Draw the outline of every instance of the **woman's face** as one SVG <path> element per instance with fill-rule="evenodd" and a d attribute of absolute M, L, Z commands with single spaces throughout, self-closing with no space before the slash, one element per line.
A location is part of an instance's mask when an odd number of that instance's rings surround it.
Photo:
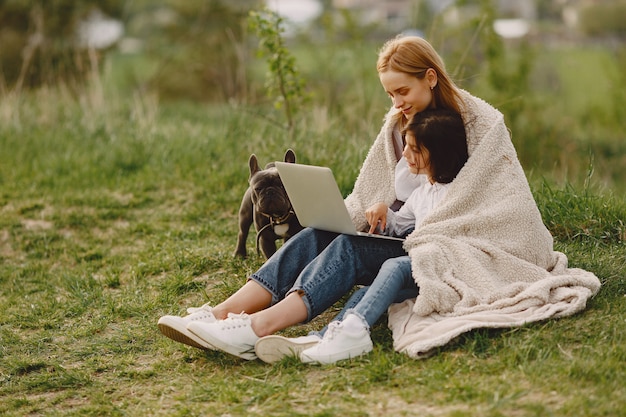
<path fill-rule="evenodd" d="M 405 136 L 406 143 L 403 151 L 403 155 L 407 161 L 411 173 L 416 174 L 424 174 L 431 175 L 429 153 L 427 149 L 423 147 L 419 147 L 416 145 L 416 141 L 411 132 L 407 132 Z"/>
<path fill-rule="evenodd" d="M 380 81 L 383 87 L 391 99 L 394 107 L 401 110 L 407 120 L 415 114 L 424 110 L 429 107 L 433 99 L 433 94 L 431 89 L 436 83 L 436 74 L 433 69 L 429 69 L 423 79 L 419 79 L 416 77 L 403 72 L 399 72 L 392 70 L 388 70 L 379 74 Z"/>

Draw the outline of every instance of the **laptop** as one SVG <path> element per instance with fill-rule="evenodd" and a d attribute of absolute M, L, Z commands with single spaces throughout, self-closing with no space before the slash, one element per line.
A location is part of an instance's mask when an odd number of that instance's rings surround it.
<path fill-rule="evenodd" d="M 403 238 L 357 231 L 351 219 L 331 169 L 327 167 L 281 162 L 276 162 L 275 164 L 297 217 L 302 226 L 338 233 L 393 240 L 403 241 Z"/>

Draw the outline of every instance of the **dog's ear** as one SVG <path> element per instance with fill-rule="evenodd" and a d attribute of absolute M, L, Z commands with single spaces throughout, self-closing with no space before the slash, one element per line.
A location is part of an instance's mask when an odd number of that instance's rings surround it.
<path fill-rule="evenodd" d="M 259 167 L 257 158 L 255 154 L 251 154 L 250 159 L 249 157 L 249 162 L 250 178 L 255 174 L 260 171 L 261 171 L 260 167 Z"/>
<path fill-rule="evenodd" d="M 295 163 L 296 161 L 296 156 L 293 150 L 289 149 L 288 149 L 285 154 L 284 159 L 285 162 L 290 163 Z"/>

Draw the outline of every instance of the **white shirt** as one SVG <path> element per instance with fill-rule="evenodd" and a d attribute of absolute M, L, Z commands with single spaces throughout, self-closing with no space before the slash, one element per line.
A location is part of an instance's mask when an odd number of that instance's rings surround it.
<path fill-rule="evenodd" d="M 415 177 L 419 177 L 423 184 L 414 189 L 414 190 L 405 203 L 396 213 L 388 208 L 387 217 L 387 222 L 384 235 L 402 236 L 412 229 L 418 227 L 426 216 L 446 195 L 449 184 L 436 183 L 432 184 L 428 180 L 427 175 L 423 174 L 416 175 L 412 174 Z"/>
<path fill-rule="evenodd" d="M 428 181 L 426 175 L 416 175 L 410 172 L 408 163 L 404 157 L 401 157 L 397 163 L 395 169 L 395 186 L 396 198 L 401 201 L 406 202 L 414 191 Z"/>

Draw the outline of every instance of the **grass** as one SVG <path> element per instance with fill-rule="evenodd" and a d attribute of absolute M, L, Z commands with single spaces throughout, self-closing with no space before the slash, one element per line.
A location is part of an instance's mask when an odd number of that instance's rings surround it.
<path fill-rule="evenodd" d="M 604 285 L 585 311 L 575 316 L 507 330 L 479 330 L 467 333 L 425 360 L 413 360 L 392 350 L 390 333 L 383 321 L 374 328 L 375 351 L 362 359 L 343 362 L 335 366 L 307 366 L 288 358 L 274 365 L 243 361 L 218 352 L 205 352 L 172 342 L 159 333 L 155 323 L 162 314 L 182 314 L 187 306 L 219 302 L 238 288 L 263 260 L 253 256 L 246 260 L 232 259 L 237 233 L 236 212 L 246 186 L 248 154 L 255 152 L 263 163 L 280 158 L 288 145 L 294 148 L 300 161 L 329 165 L 336 171 L 342 190 L 348 193 L 385 109 L 374 115 L 372 103 L 366 104 L 370 122 L 344 114 L 336 116 L 321 107 L 305 114 L 296 143 L 284 143 L 282 130 L 254 115 L 256 109 L 160 102 L 150 95 L 123 97 L 93 89 L 75 99 L 62 87 L 17 97 L 5 94 L 0 100 L 0 389 L 0 414 L 10 416 L 124 416 L 128 415 L 173 416 L 385 416 L 618 416 L 626 407 L 626 342 L 623 330 L 626 313 L 626 201 L 618 191 L 533 179 L 533 191 L 545 221 L 555 237 L 555 247 L 569 256 L 570 265 L 596 272 Z M 333 309 L 311 323 L 284 331 L 288 335 L 301 335 L 328 322 Z M 549 172 L 533 172 L 534 178 L 550 177 Z"/>

